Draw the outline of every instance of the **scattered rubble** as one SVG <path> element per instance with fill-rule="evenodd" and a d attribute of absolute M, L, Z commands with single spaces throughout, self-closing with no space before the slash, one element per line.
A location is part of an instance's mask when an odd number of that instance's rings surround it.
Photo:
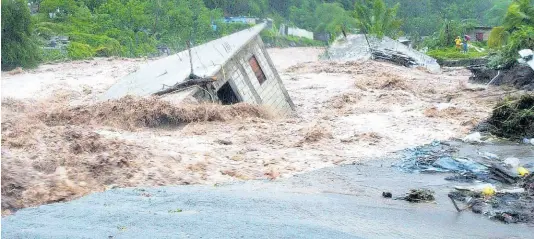
<path fill-rule="evenodd" d="M 494 108 L 491 116 L 488 121 L 490 125 L 490 132 L 498 136 L 513 139 L 534 138 L 534 95 L 526 94 L 519 97 L 509 97 L 498 103 Z"/>
<path fill-rule="evenodd" d="M 392 198 L 392 193 L 390 192 L 383 192 L 382 195 L 384 198 Z"/>
<path fill-rule="evenodd" d="M 465 208 L 457 211 L 462 211 L 470 208 L 472 212 L 479 214 L 483 214 L 492 219 L 504 222 L 505 223 L 530 223 L 534 222 L 534 195 L 526 193 L 516 192 L 498 192 L 491 196 L 485 196 L 484 193 L 465 190 L 457 191 L 459 190 L 449 193 L 449 197 L 453 200 L 453 204 L 456 204 L 456 201 L 466 204 Z M 454 206 L 459 209 L 457 205 Z"/>
<path fill-rule="evenodd" d="M 477 162 L 475 162 L 469 159 L 454 157 L 454 153 L 457 152 L 457 149 L 441 142 L 436 141 L 431 144 L 417 147 L 405 150 L 405 154 L 402 161 L 394 165 L 404 171 L 409 172 L 428 172 L 426 173 L 443 172 L 456 173 L 463 177 L 484 177 L 487 173 L 487 167 Z"/>
<path fill-rule="evenodd" d="M 354 35 L 349 35 L 345 38 L 340 38 L 335 41 L 327 51 L 327 56 L 332 60 L 358 60 L 374 58 L 388 61 L 402 66 L 411 67 L 419 66 L 426 68 L 429 72 L 440 72 L 440 67 L 436 60 L 416 50 L 406 46 L 399 42 L 387 37 L 380 39 L 369 35 L 359 34 L 352 34 Z"/>
<path fill-rule="evenodd" d="M 502 221 L 506 223 L 534 222 L 534 177 L 530 173 L 534 165 L 521 163 L 521 159 L 512 157 L 501 159 L 498 155 L 487 152 L 480 152 L 473 158 L 464 157 L 458 150 L 459 142 L 449 142 L 443 143 L 435 141 L 431 144 L 406 150 L 403 160 L 394 166 L 406 172 L 439 173 L 445 173 L 449 175 L 444 179 L 464 183 L 473 183 L 470 185 L 456 186 L 454 191 L 449 194 L 453 205 L 459 212 L 469 209 L 476 213 L 481 213 L 493 219 Z M 458 202 L 466 205 L 460 206 Z"/>
<path fill-rule="evenodd" d="M 431 202 L 435 200 L 433 191 L 426 189 L 411 189 L 409 193 L 402 197 L 396 198 L 401 200 L 405 200 L 412 203 Z"/>

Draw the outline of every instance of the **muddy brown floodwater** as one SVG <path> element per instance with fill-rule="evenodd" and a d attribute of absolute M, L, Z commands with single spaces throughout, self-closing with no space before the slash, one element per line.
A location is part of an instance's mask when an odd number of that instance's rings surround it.
<path fill-rule="evenodd" d="M 119 79 L 138 68 L 146 60 L 116 59 L 100 59 L 45 65 L 33 70 L 14 75 L 2 72 L 2 210 L 10 210 L 72 199 L 97 191 L 116 186 L 121 187 L 192 184 L 213 184 L 258 179 L 279 179 L 325 167 L 356 162 L 365 158 L 380 158 L 398 150 L 439 140 L 462 137 L 480 120 L 487 116 L 502 89 L 494 88 L 483 90 L 467 83 L 469 72 L 461 68 L 448 68 L 437 74 L 375 61 L 349 62 L 319 61 L 320 48 L 269 49 L 271 56 L 296 106 L 296 117 L 268 117 L 245 114 L 238 118 L 196 122 L 178 127 L 121 127 L 94 121 L 76 124 L 76 118 L 56 123 L 50 121 L 50 116 L 76 106 L 91 109 L 99 95 Z M 219 110 L 225 106 L 208 106 L 206 111 Z"/>

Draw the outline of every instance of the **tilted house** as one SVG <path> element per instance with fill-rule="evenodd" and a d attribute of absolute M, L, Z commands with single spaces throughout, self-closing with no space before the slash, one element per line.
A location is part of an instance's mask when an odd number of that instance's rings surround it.
<path fill-rule="evenodd" d="M 289 114 L 294 110 L 294 105 L 286 90 L 274 65 L 266 50 L 259 34 L 266 24 L 262 23 L 253 27 L 213 41 L 191 48 L 192 60 L 188 50 L 149 63 L 121 80 L 110 88 L 103 96 L 101 100 L 116 99 L 129 95 L 142 96 L 158 95 L 164 99 L 174 102 L 180 102 L 187 98 L 192 97 L 201 102 L 219 102 L 223 104 L 229 104 L 244 102 L 269 106 L 283 114 Z M 191 67 L 192 62 L 194 75 L 204 78 L 214 78 L 211 82 L 201 85 L 193 85 L 166 93 L 172 86 L 181 85 L 190 81 Z"/>

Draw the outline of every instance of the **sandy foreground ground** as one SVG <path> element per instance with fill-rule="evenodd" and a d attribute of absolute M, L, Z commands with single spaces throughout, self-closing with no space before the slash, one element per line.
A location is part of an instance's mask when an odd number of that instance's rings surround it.
<path fill-rule="evenodd" d="M 182 127 L 137 128 L 131 129 L 95 124 L 56 124 L 49 119 L 55 110 L 94 104 L 99 96 L 116 81 L 150 60 L 136 59 L 99 59 L 47 65 L 17 74 L 2 72 L 2 210 L 5 215 L 14 209 L 73 199 L 94 192 L 117 186 L 123 187 L 192 184 L 214 184 L 245 180 L 282 178 L 320 168 L 356 162 L 365 158 L 380 158 L 398 150 L 439 140 L 465 136 L 471 128 L 488 115 L 501 90 L 497 88 L 484 89 L 467 83 L 469 72 L 461 68 L 445 69 L 439 74 L 433 74 L 421 69 L 410 69 L 382 62 L 341 62 L 319 61 L 318 56 L 325 50 L 318 48 L 290 48 L 268 50 L 297 108 L 295 117 L 246 117 L 235 120 L 190 123 Z"/>

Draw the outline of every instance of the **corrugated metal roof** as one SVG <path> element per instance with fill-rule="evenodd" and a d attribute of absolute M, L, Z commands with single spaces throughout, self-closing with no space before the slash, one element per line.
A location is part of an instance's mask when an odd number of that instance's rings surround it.
<path fill-rule="evenodd" d="M 141 67 L 140 69 L 120 80 L 109 89 L 101 98 L 102 100 L 115 99 L 121 98 L 127 95 L 144 96 L 148 96 L 184 80 L 191 74 L 189 55 L 188 50 L 163 58 L 147 64 Z M 230 59 L 241 50 L 241 48 L 258 35 L 265 26 L 263 23 L 253 27 L 221 38 L 192 48 L 191 50 L 193 59 L 194 73 L 199 76 L 212 76 L 219 71 L 222 66 Z"/>

